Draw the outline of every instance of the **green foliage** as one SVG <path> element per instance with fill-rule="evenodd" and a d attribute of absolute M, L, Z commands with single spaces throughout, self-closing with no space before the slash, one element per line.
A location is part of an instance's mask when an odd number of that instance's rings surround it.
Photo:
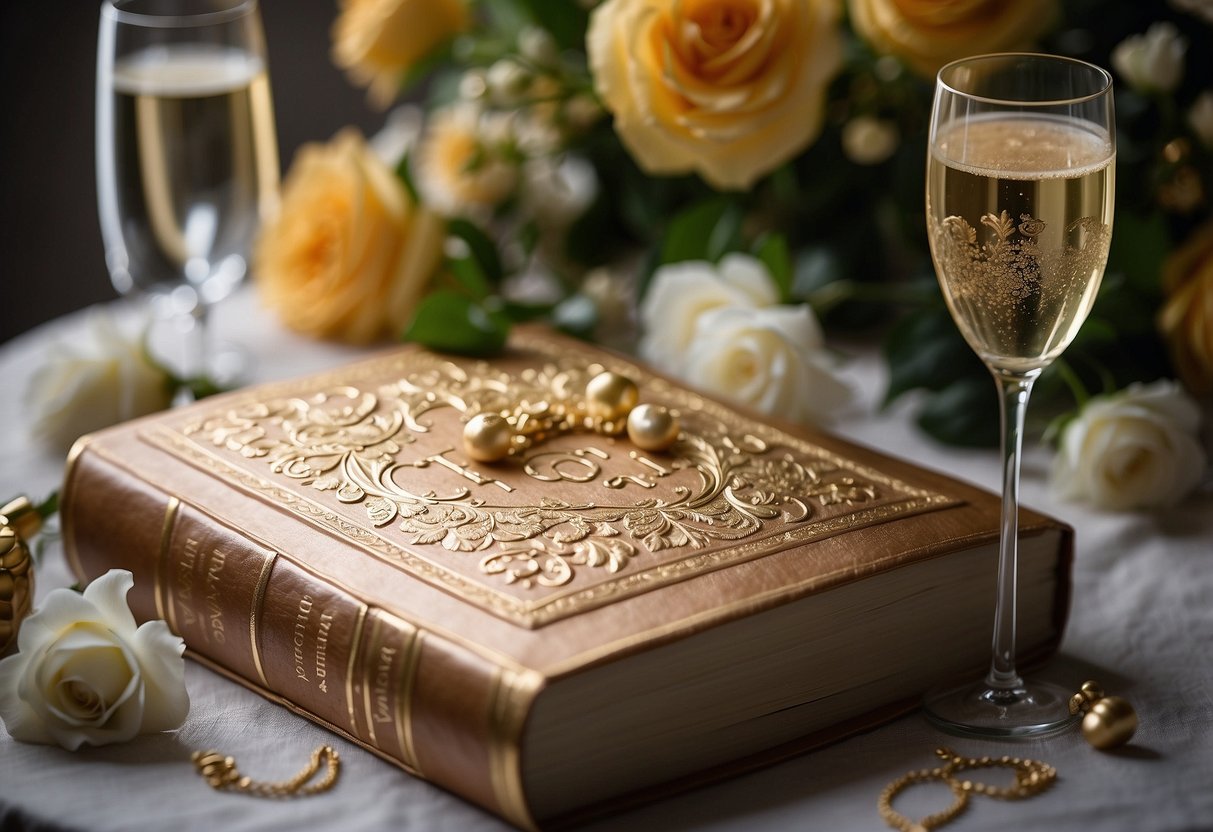
<path fill-rule="evenodd" d="M 418 307 L 413 320 L 404 333 L 403 339 L 442 352 L 466 355 L 490 355 L 500 351 L 504 346 L 510 329 L 510 320 L 501 310 L 459 293 L 447 290 L 437 290 L 426 296 Z"/>

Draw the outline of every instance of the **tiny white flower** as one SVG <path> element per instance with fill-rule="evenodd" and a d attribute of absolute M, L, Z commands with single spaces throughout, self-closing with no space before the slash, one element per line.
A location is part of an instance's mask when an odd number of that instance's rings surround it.
<path fill-rule="evenodd" d="M 547 30 L 537 26 L 529 25 L 521 30 L 518 37 L 519 52 L 526 58 L 538 66 L 553 66 L 559 61 L 559 50 L 553 37 Z"/>
<path fill-rule="evenodd" d="M 516 61 L 508 58 L 502 58 L 489 67 L 486 78 L 488 92 L 494 102 L 501 106 L 509 106 L 515 104 L 521 95 L 526 92 L 532 81 L 531 73 Z"/>
<path fill-rule="evenodd" d="M 1206 90 L 1197 97 L 1188 113 L 1188 123 L 1199 139 L 1207 147 L 1213 150 L 1213 90 Z"/>
<path fill-rule="evenodd" d="M 68 448 L 80 435 L 169 407 L 173 393 L 169 374 L 150 359 L 141 338 L 128 337 L 108 313 L 98 312 L 91 317 L 85 337 L 51 344 L 43 364 L 35 373 L 26 392 L 32 435 L 61 449 Z"/>
<path fill-rule="evenodd" d="M 416 185 L 425 203 L 443 215 L 485 217 L 512 193 L 518 182 L 518 165 L 498 154 L 498 146 L 511 140 L 512 132 L 508 114 L 485 115 L 475 104 L 461 103 L 434 112 L 418 144 L 413 172 Z"/>
<path fill-rule="evenodd" d="M 139 734 L 173 730 L 181 725 L 189 711 L 189 701 L 184 681 L 183 643 L 163 621 L 150 621 L 138 627 L 124 599 L 134 583 L 130 571 L 112 570 L 92 582 L 81 594 L 64 588 L 50 591 L 39 610 L 24 621 L 18 636 L 19 652 L 0 661 L 0 718 L 13 738 L 23 742 L 60 745 L 72 751 L 84 744 L 97 746 L 126 741 Z"/>
<path fill-rule="evenodd" d="M 859 116 L 847 122 L 842 131 L 841 140 L 844 152 L 851 161 L 861 165 L 876 165 L 888 159 L 897 148 L 900 136 L 896 125 L 890 121 L 869 116 Z"/>
<path fill-rule="evenodd" d="M 1175 381 L 1161 380 L 1148 385 L 1136 384 L 1114 394 L 1092 398 L 1063 432 L 1052 474 L 1053 486 L 1063 498 L 1088 502 L 1097 507 L 1114 510 L 1149 508 L 1174 504 L 1190 492 L 1200 481 L 1206 466 L 1206 455 L 1197 438 L 1200 419 L 1199 407 Z"/>
<path fill-rule="evenodd" d="M 1115 47 L 1111 55 L 1111 61 L 1115 69 L 1129 85 L 1141 91 L 1167 93 L 1173 91 L 1182 79 L 1187 42 L 1174 25 L 1168 22 L 1160 22 L 1152 25 L 1144 35 L 1132 35 Z"/>
<path fill-rule="evenodd" d="M 638 346 L 641 356 L 656 367 L 680 376 L 700 316 L 716 308 L 729 306 L 753 309 L 770 306 L 778 302 L 777 289 L 762 262 L 749 255 L 731 254 L 725 256 L 718 266 L 704 261 L 686 261 L 664 265 L 656 271 L 640 308 L 640 317 L 644 332 Z"/>
<path fill-rule="evenodd" d="M 696 387 L 752 407 L 765 414 L 801 422 L 820 422 L 835 415 L 852 400 L 852 390 L 835 373 L 833 360 L 825 348 L 822 332 L 811 309 L 803 304 L 798 306 L 773 306 L 756 309 L 721 307 L 699 316 L 693 339 L 686 353 L 685 379 Z"/>
<path fill-rule="evenodd" d="M 581 216 L 597 196 L 599 185 L 595 168 L 583 158 L 570 155 L 558 160 L 551 157 L 532 158 L 523 167 L 521 197 L 523 207 L 536 221 L 542 230 L 558 234 Z"/>

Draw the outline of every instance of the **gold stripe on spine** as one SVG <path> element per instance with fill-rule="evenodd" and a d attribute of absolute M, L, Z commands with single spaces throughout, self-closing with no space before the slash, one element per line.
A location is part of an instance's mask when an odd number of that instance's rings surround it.
<path fill-rule="evenodd" d="M 372 705 L 372 688 L 374 684 L 375 667 L 378 653 L 381 647 L 380 636 L 382 625 L 380 618 L 375 616 L 370 638 L 362 665 L 363 704 L 369 739 L 372 745 L 379 746 L 375 725 L 374 715 Z"/>
<path fill-rule="evenodd" d="M 176 497 L 170 497 L 167 504 L 162 525 L 159 550 L 154 566 L 154 597 L 157 617 L 162 620 L 169 620 L 173 633 L 180 635 L 171 601 L 167 598 L 169 579 L 171 572 L 170 558 L 172 537 L 181 501 Z"/>
<path fill-rule="evenodd" d="M 64 481 L 60 497 L 60 525 L 66 559 L 77 580 L 83 585 L 88 579 L 82 566 L 77 549 L 73 516 L 70 505 L 73 500 L 75 474 L 78 461 L 93 438 L 89 435 L 80 438 L 73 445 L 66 459 Z"/>
<path fill-rule="evenodd" d="M 268 682 L 264 671 L 260 653 L 258 632 L 260 616 L 270 576 L 278 555 L 274 553 L 263 563 L 254 594 L 249 619 L 249 631 L 251 651 L 258 678 L 263 687 L 268 687 Z"/>
<path fill-rule="evenodd" d="M 401 664 L 397 695 L 398 710 L 396 724 L 397 738 L 405 764 L 416 771 L 419 776 L 424 776 L 417 756 L 414 739 L 412 710 L 417 673 L 425 631 L 403 621 L 402 630 L 407 627 L 410 632 Z"/>
<path fill-rule="evenodd" d="M 539 674 L 532 672 L 519 673 L 499 667 L 494 672 L 490 701 L 489 742 L 488 750 L 491 782 L 501 814 L 516 825 L 528 829 L 537 829 L 527 804 L 521 774 L 521 735 L 530 706 L 543 683 Z"/>
<path fill-rule="evenodd" d="M 364 603 L 359 603 L 359 610 L 353 633 L 353 639 L 350 646 L 346 670 L 346 691 L 347 707 L 351 733 L 358 733 L 356 718 L 355 677 L 355 670 L 362 641 L 365 622 L 369 607 Z"/>

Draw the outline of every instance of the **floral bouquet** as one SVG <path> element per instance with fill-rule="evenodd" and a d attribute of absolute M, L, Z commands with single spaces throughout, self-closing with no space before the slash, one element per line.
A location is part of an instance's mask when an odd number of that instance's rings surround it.
<path fill-rule="evenodd" d="M 381 106 L 402 97 L 414 103 L 392 115 L 400 137 L 394 149 L 373 149 L 351 130 L 300 152 L 285 182 L 281 213 L 263 229 L 254 262 L 263 297 L 290 327 L 316 336 L 358 342 L 399 336 L 443 350 L 486 354 L 502 346 L 511 323 L 540 318 L 574 333 L 637 349 L 647 360 L 695 385 L 795 419 L 824 420 L 848 399 L 836 372 L 841 358 L 824 344 L 881 337 L 888 366 L 888 402 L 914 390 L 920 427 L 945 442 L 979 445 L 997 441 L 996 402 L 983 366 L 960 337 L 941 300 L 926 246 L 923 199 L 927 119 L 934 75 L 945 62 L 976 53 L 1040 49 L 1109 66 L 1117 79 L 1118 178 L 1114 240 L 1099 299 L 1075 342 L 1038 383 L 1036 400 L 1067 447 L 1057 463 L 1071 494 L 1101 500 L 1099 481 L 1118 494 L 1129 480 L 1167 479 L 1166 500 L 1193 487 L 1204 470 L 1192 400 L 1213 390 L 1213 61 L 1213 5 L 1204 0 L 1151 3 L 1093 0 L 584 0 L 342 0 L 333 28 L 333 60 Z M 1096 417 L 1072 420 L 1094 396 Z M 1083 444 L 1103 449 L 1097 466 Z"/>

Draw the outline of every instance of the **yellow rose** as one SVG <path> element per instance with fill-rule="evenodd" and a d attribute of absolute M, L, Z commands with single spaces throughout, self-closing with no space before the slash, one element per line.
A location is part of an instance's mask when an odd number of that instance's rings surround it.
<path fill-rule="evenodd" d="M 346 71 L 356 84 L 368 86 L 371 100 L 384 107 L 396 97 L 405 74 L 418 62 L 447 40 L 468 28 L 471 19 L 466 0 L 342 0 L 340 12 L 333 26 L 333 61 Z"/>
<path fill-rule="evenodd" d="M 855 30 L 879 52 L 896 55 L 923 77 L 933 78 L 943 65 L 963 57 L 1026 47 L 1052 24 L 1055 3 L 1050 0 L 872 0 L 848 0 L 850 18 Z"/>
<path fill-rule="evenodd" d="M 1171 256 L 1164 267 L 1164 284 L 1169 294 L 1159 316 L 1159 326 L 1170 346 L 1180 376 L 1193 393 L 1204 394 L 1213 392 L 1213 223 L 1207 223 L 1193 234 L 1188 242 Z"/>
<path fill-rule="evenodd" d="M 255 274 L 262 297 L 288 327 L 309 335 L 360 343 L 400 333 L 441 261 L 446 221 L 414 204 L 401 182 L 369 148 L 354 129 L 341 132 L 329 145 L 310 144 L 301 148 L 283 186 L 279 215 L 263 228 L 254 251 Z"/>
<path fill-rule="evenodd" d="M 697 173 L 717 188 L 743 189 L 808 146 L 820 134 L 826 89 L 841 61 L 841 39 L 834 0 L 607 0 L 594 11 L 587 35 L 587 51 L 596 89 L 615 120 L 615 131 L 642 168 L 653 174 Z"/>

